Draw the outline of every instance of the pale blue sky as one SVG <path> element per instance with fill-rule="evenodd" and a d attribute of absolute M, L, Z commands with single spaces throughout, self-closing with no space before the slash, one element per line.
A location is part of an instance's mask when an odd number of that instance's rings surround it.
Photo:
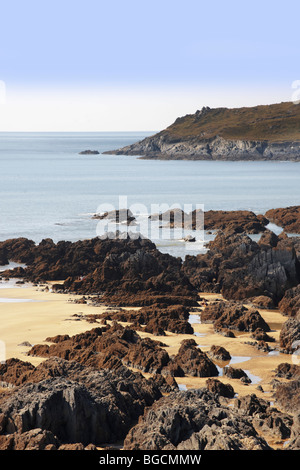
<path fill-rule="evenodd" d="M 300 2 L 293 0 L 280 1 L 258 0 L 247 1 L 155 0 L 147 2 L 132 0 L 87 0 L 83 1 L 73 0 L 11 0 L 1 4 L 0 53 L 0 80 L 6 85 L 6 102 L 0 109 L 0 130 L 157 130 L 171 123 L 178 115 L 195 112 L 201 106 L 239 106 L 291 100 L 292 82 L 300 79 L 299 60 L 299 30 Z"/>

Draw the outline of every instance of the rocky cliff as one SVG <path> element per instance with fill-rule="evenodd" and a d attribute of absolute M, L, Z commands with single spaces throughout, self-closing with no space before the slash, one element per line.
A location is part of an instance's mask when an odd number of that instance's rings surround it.
<path fill-rule="evenodd" d="M 217 160 L 283 160 L 300 161 L 300 107 L 292 103 L 281 103 L 278 104 L 245 108 L 221 108 L 211 109 L 206 107 L 196 113 L 179 118 L 170 126 L 162 131 L 141 141 L 120 149 L 104 152 L 108 154 L 138 155 L 142 158 L 159 159 Z"/>

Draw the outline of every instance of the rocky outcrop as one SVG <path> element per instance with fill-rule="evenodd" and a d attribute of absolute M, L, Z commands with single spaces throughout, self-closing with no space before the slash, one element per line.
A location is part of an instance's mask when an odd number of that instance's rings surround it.
<path fill-rule="evenodd" d="M 286 353 L 294 353 L 299 350 L 300 346 L 300 318 L 289 318 L 283 325 L 280 334 L 279 340 L 281 349 Z"/>
<path fill-rule="evenodd" d="M 22 433 L 13 433 L 6 435 L 0 435 L 0 450 L 15 450 L 20 451 L 27 450 L 56 450 L 60 447 L 59 441 L 56 436 L 54 436 L 52 432 L 43 430 L 39 428 Z"/>
<path fill-rule="evenodd" d="M 100 328 L 96 328 L 85 333 L 62 339 L 50 345 L 44 344 L 36 345 L 28 351 L 29 355 L 48 358 L 53 357 L 59 357 L 66 360 L 76 361 L 84 365 L 98 369 L 108 368 L 117 370 L 123 366 L 132 367 L 148 373 L 170 375 L 174 377 L 188 375 L 203 377 L 217 376 L 219 371 L 207 355 L 198 348 L 195 340 L 184 340 L 176 357 L 170 357 L 163 343 L 147 338 L 142 338 L 133 330 L 128 327 L 125 328 L 119 324 L 114 323 L 111 327 L 107 326 Z"/>
<path fill-rule="evenodd" d="M 130 209 L 121 209 L 119 210 L 114 210 L 100 214 L 94 214 L 92 218 L 94 219 L 103 220 L 108 220 L 113 222 L 117 224 L 122 223 L 126 224 L 127 225 L 133 225 L 133 224 L 136 219 L 134 215 L 132 213 Z"/>
<path fill-rule="evenodd" d="M 285 314 L 290 316 L 291 317 L 300 317 L 300 284 L 295 287 L 287 290 L 278 305 L 280 311 Z"/>
<path fill-rule="evenodd" d="M 190 281 L 199 291 L 220 292 L 226 299 L 235 300 L 243 300 L 264 295 L 269 297 L 275 305 L 280 301 L 286 290 L 296 286 L 300 279 L 298 240 L 292 238 L 276 237 L 276 247 L 273 239 L 272 246 L 264 243 L 258 244 L 245 234 L 219 232 L 213 241 L 207 243 L 208 253 L 195 256 L 187 256 L 183 264 L 183 271 Z"/>
<path fill-rule="evenodd" d="M 226 349 L 221 346 L 218 346 L 212 345 L 208 353 L 208 355 L 211 359 L 219 361 L 228 361 L 231 359 L 231 355 L 230 354 Z"/>
<path fill-rule="evenodd" d="M 28 355 L 43 357 L 51 357 L 56 356 L 68 360 L 73 360 L 88 366 L 99 369 L 105 368 L 114 369 L 118 369 L 123 365 L 137 368 L 145 372 L 158 373 L 167 365 L 170 359 L 168 353 L 161 347 L 160 343 L 147 338 L 142 339 L 135 331 L 127 327 L 125 328 L 120 325 L 115 323 L 111 327 L 108 325 L 101 328 L 97 328 L 50 345 L 43 344 L 37 345 L 30 349 Z"/>
<path fill-rule="evenodd" d="M 10 384 L 14 384 L 14 385 L 23 383 L 21 377 L 29 373 L 35 369 L 33 365 L 29 362 L 25 362 L 19 359 L 15 358 L 8 358 L 4 363 L 0 363 L 0 382 L 3 385 Z"/>
<path fill-rule="evenodd" d="M 151 241 L 141 238 L 132 239 L 128 236 L 124 239 L 101 239 L 97 238 L 75 242 L 69 242 L 61 241 L 56 244 L 50 239 L 44 240 L 37 245 L 32 241 L 25 239 L 17 239 L 9 240 L 0 243 L 0 248 L 5 249 L 10 260 L 26 263 L 26 268 L 18 268 L 7 271 L 2 275 L 10 277 L 19 277 L 33 282 L 40 281 L 63 280 L 62 284 L 54 286 L 56 290 L 81 294 L 100 294 L 103 302 L 110 302 L 116 304 L 136 306 L 150 305 L 154 303 L 160 303 L 190 305 L 197 305 L 198 295 L 196 291 L 182 271 L 182 261 L 167 254 L 161 253 Z"/>
<path fill-rule="evenodd" d="M 124 450 L 250 450 L 264 450 L 271 449 L 265 440 L 259 436 L 252 424 L 250 418 L 233 409 L 221 405 L 217 396 L 206 389 L 199 389 L 185 392 L 176 392 L 159 400 L 139 418 L 139 423 L 130 430 L 124 442 Z"/>
<path fill-rule="evenodd" d="M 187 339 L 182 342 L 178 352 L 173 359 L 172 364 L 172 370 L 176 369 L 177 370 L 183 371 L 183 375 L 188 375 L 196 377 L 211 377 L 218 376 L 219 373 L 217 368 L 213 362 L 209 358 L 206 353 L 205 353 L 200 349 L 195 340 L 191 339 Z M 178 375 L 182 375 L 179 372 Z"/>
<path fill-rule="evenodd" d="M 279 377 L 287 379 L 300 379 L 300 365 L 294 364 L 284 363 L 280 363 L 275 370 L 275 373 L 276 377 Z"/>
<path fill-rule="evenodd" d="M 173 305 L 155 304 L 147 307 L 143 307 L 138 310 L 131 310 L 123 309 L 115 311 L 108 311 L 101 315 L 102 319 L 132 323 L 136 329 L 136 327 L 146 332 L 159 336 L 165 335 L 165 330 L 177 334 L 193 334 L 194 330 L 189 322 L 189 308 L 181 305 Z"/>
<path fill-rule="evenodd" d="M 266 212 L 265 216 L 272 222 L 278 225 L 283 228 L 285 232 L 300 234 L 300 206 L 291 206 L 284 208 L 272 209 Z"/>
<path fill-rule="evenodd" d="M 233 388 L 230 384 L 226 384 L 217 379 L 213 378 L 210 378 L 206 380 L 206 387 L 209 391 L 215 395 L 224 397 L 228 398 L 232 398 L 235 396 L 235 392 Z"/>
<path fill-rule="evenodd" d="M 278 406 L 285 411 L 293 415 L 298 415 L 300 408 L 300 379 L 292 380 L 285 383 L 281 383 L 276 386 L 274 394 L 274 397 Z"/>
<path fill-rule="evenodd" d="M 227 366 L 223 368 L 224 374 L 226 376 L 233 379 L 239 379 L 243 382 L 247 384 L 247 383 L 251 383 L 251 380 L 243 369 L 239 368 L 235 368 L 231 366 Z"/>
<path fill-rule="evenodd" d="M 143 140 L 120 149 L 104 152 L 108 154 L 136 155 L 151 159 L 159 159 L 218 160 L 300 160 L 299 108 L 290 102 L 244 108 L 214 108 L 204 107 L 194 113 L 179 118 L 171 125 L 164 130 Z"/>
<path fill-rule="evenodd" d="M 222 301 L 218 302 L 212 302 L 201 311 L 201 321 L 205 323 L 208 322 L 214 324 L 215 331 L 221 331 L 224 329 L 232 329 L 240 331 L 253 331 L 259 329 L 265 332 L 270 331 L 270 328 L 258 311 L 244 307 L 243 305 L 236 302 L 229 302 Z"/>
<path fill-rule="evenodd" d="M 103 152 L 106 154 L 125 155 L 133 155 L 148 159 L 173 160 L 224 160 L 237 161 L 241 160 L 245 161 L 250 160 L 275 160 L 280 161 L 285 160 L 300 161 L 300 146 L 298 142 L 291 141 L 287 142 L 272 142 L 252 140 L 230 140 L 217 136 L 210 139 L 202 139 L 198 137 L 186 138 L 179 138 L 175 139 L 163 134 L 157 134 L 134 144 L 115 150 Z"/>
<path fill-rule="evenodd" d="M 114 442 L 123 438 L 145 408 L 161 397 L 159 389 L 155 382 L 148 382 L 141 374 L 133 373 L 124 367 L 114 371 L 103 370 L 98 371 L 75 362 L 52 358 L 36 367 L 34 371 L 26 372 L 26 380 L 22 386 L 18 386 L 0 398 L 0 434 L 22 434 L 37 428 L 53 433 L 61 443 L 81 443 L 86 446 L 91 443 L 98 444 L 105 442 Z"/>
<path fill-rule="evenodd" d="M 85 150 L 78 153 L 81 155 L 98 155 L 99 153 L 99 151 L 95 150 Z"/>
<path fill-rule="evenodd" d="M 252 422 L 256 429 L 263 433 L 271 433 L 273 437 L 280 439 L 288 439 L 291 434 L 291 430 L 293 423 L 293 417 L 286 413 L 281 412 L 275 408 L 270 406 L 269 402 L 265 400 L 257 398 L 255 394 L 251 394 L 237 399 L 234 405 L 246 415 L 252 417 Z"/>
<path fill-rule="evenodd" d="M 153 214 L 148 217 L 153 221 L 160 220 L 163 227 L 178 228 L 182 228 L 190 230 L 198 230 L 202 229 L 207 230 L 224 230 L 230 232 L 242 233 L 243 232 L 255 234 L 263 232 L 266 230 L 266 226 L 269 222 L 267 218 L 260 214 L 258 215 L 251 211 L 242 210 L 232 211 L 215 210 L 203 211 L 200 208 L 195 210 L 190 213 L 186 213 L 182 210 L 178 208 L 158 214 Z"/>

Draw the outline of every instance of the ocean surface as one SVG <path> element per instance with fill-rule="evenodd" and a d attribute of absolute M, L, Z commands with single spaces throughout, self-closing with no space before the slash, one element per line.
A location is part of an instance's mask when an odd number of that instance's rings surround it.
<path fill-rule="evenodd" d="M 119 209 L 136 207 L 144 220 L 160 206 L 165 209 L 171 206 L 186 209 L 194 209 L 203 205 L 204 210 L 230 210 L 243 209 L 261 213 L 273 208 L 300 204 L 300 164 L 292 162 L 246 162 L 174 161 L 142 160 L 132 156 L 101 155 L 101 152 L 131 144 L 156 132 L 140 133 L 129 132 L 100 133 L 0 133 L 0 240 L 23 236 L 38 242 L 45 238 L 51 238 L 55 241 L 91 238 L 99 234 L 99 221 L 91 218 L 93 214 L 104 211 L 105 207 Z M 192 249 L 190 242 L 188 248 L 177 240 L 155 240 L 162 250 L 175 254 L 197 250 L 196 244 Z M 86 149 L 98 150 L 100 155 L 78 155 Z"/>

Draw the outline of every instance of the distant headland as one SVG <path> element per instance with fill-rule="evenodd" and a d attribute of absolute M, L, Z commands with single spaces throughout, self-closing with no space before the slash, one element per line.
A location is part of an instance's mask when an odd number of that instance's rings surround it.
<path fill-rule="evenodd" d="M 107 154 L 135 155 L 145 159 L 186 160 L 257 160 L 300 161 L 300 106 L 290 102 L 252 107 L 230 108 L 214 108 L 204 107 L 194 113 L 179 118 L 170 126 L 156 134 L 131 145 L 119 149 L 103 152 Z"/>

